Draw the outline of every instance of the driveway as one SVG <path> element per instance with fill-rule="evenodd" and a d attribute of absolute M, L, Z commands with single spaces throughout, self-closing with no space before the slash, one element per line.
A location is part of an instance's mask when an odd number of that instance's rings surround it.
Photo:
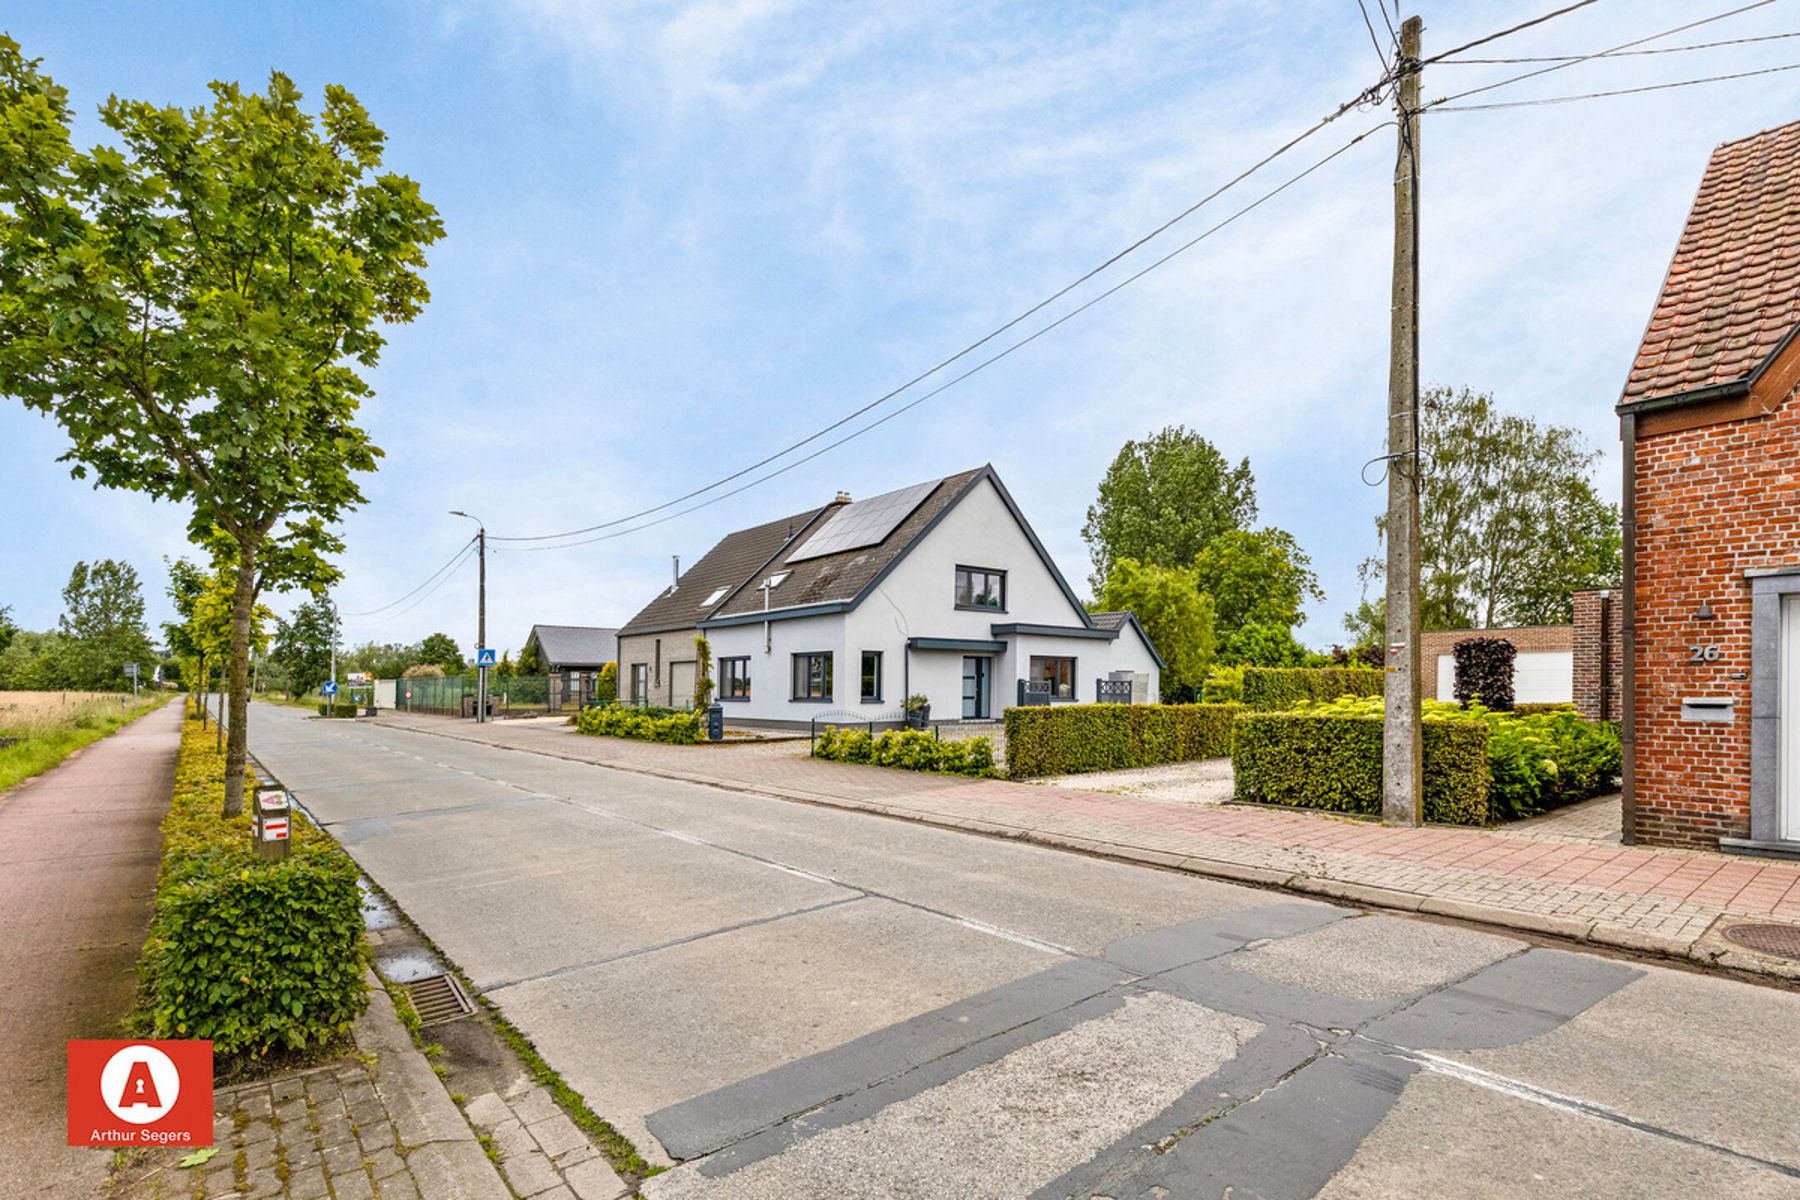
<path fill-rule="evenodd" d="M 252 748 L 577 1089 L 650 1158 L 684 1164 L 645 1185 L 648 1197 L 1062 1196 L 1333 1195 L 1639 1196 L 1728 1187 L 1750 1197 L 1797 1194 L 1800 1136 L 1783 1099 L 1800 1084 L 1800 1064 L 1769 1050 L 1800 1036 L 1800 1004 L 1791 993 L 1530 945 L 1517 939 L 1306 901 L 1225 883 L 380 724 L 310 720 L 296 710 L 255 708 Z M 813 787 L 884 787 L 882 772 L 810 773 Z"/>

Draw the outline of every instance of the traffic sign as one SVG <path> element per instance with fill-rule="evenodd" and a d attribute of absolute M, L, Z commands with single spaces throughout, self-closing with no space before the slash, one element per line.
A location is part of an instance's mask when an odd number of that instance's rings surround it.
<path fill-rule="evenodd" d="M 482 667 L 491 667 L 496 665 L 496 651 L 491 648 L 482 648 L 478 650 L 477 666 Z"/>
<path fill-rule="evenodd" d="M 337 681 L 327 681 L 321 687 L 321 693 L 327 697 L 334 696 L 338 693 L 339 687 Z"/>
<path fill-rule="evenodd" d="M 139 677 L 139 664 L 134 662 L 124 663 L 124 674 L 128 677 L 135 679 Z"/>

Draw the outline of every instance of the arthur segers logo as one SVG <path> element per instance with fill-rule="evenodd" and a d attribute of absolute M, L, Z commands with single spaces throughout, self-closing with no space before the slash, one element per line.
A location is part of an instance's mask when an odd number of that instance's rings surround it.
<path fill-rule="evenodd" d="M 212 1043 L 208 1041 L 146 1041 L 88 1040 L 68 1042 L 68 1144 L 73 1145 L 134 1146 L 204 1146 L 212 1144 Z"/>

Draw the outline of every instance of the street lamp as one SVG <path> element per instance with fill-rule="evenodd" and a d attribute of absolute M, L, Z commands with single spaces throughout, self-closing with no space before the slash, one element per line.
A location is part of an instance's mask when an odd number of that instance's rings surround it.
<path fill-rule="evenodd" d="M 487 691 L 487 667 L 482 660 L 485 641 L 485 525 L 479 518 L 460 510 L 451 510 L 449 514 L 475 521 L 479 527 L 477 536 L 479 565 L 478 606 L 477 671 L 478 677 L 476 719 L 479 723 L 486 721 Z"/>

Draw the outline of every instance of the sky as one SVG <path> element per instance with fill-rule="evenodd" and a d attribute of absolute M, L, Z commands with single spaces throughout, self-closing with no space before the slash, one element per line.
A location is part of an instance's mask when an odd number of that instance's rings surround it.
<path fill-rule="evenodd" d="M 448 229 L 430 255 L 431 303 L 412 325 L 393 328 L 362 419 L 386 456 L 342 530 L 344 641 L 412 642 L 438 629 L 475 644 L 475 563 L 394 606 L 458 553 L 479 518 L 497 539 L 613 522 L 733 473 L 890 391 L 1130 245 L 1379 79 L 1383 68 L 1355 0 L 837 4 L 790 0 L 495 0 L 280 4 L 7 1 L 0 25 L 72 93 L 82 146 L 104 138 L 93 112 L 108 94 L 193 106 L 216 78 L 262 87 L 271 68 L 292 75 L 314 105 L 328 82 L 350 87 L 389 136 L 386 166 L 416 179 Z M 862 436 L 736 495 L 625 536 L 542 552 L 495 540 L 487 569 L 489 644 L 517 651 L 533 623 L 620 625 L 669 581 L 672 554 L 691 564 L 726 532 L 821 504 L 842 489 L 859 498 L 991 462 L 1073 586 L 1088 591 L 1083 519 L 1105 468 L 1125 441 L 1182 423 L 1254 468 L 1261 521 L 1294 533 L 1326 591 L 1298 633 L 1318 648 L 1340 640 L 1385 493 L 1362 483 L 1363 465 L 1381 452 L 1387 389 L 1394 131 L 1386 127 L 1179 256 L 998 362 Z M 1646 94 L 1488 112 L 1429 113 L 1421 135 L 1422 380 L 1491 391 L 1504 407 L 1579 428 L 1597 451 L 1602 494 L 1619 495 L 1615 403 L 1708 155 L 1716 145 L 1800 117 L 1800 71 Z M 163 559 L 188 553 L 183 509 L 70 479 L 57 426 L 0 398 L 0 600 L 26 628 L 53 628 L 74 561 L 122 557 L 143 576 L 152 624 L 168 617 Z M 1561 96 L 1800 63 L 1799 39 L 1576 64 L 1468 102 Z M 1387 120 L 1380 109 L 1356 109 L 1011 333 L 1017 341 Z M 1468 55 L 1586 54 L 1735 7 L 1726 1 L 1603 0 Z M 1560 7 L 1549 0 L 1420 0 L 1427 55 Z M 1800 31 L 1800 3 L 1776 0 L 1653 46 Z M 1441 63 L 1423 73 L 1427 100 L 1508 78 L 1535 66 Z M 920 395 L 918 388 L 801 451 L 807 453 Z"/>

